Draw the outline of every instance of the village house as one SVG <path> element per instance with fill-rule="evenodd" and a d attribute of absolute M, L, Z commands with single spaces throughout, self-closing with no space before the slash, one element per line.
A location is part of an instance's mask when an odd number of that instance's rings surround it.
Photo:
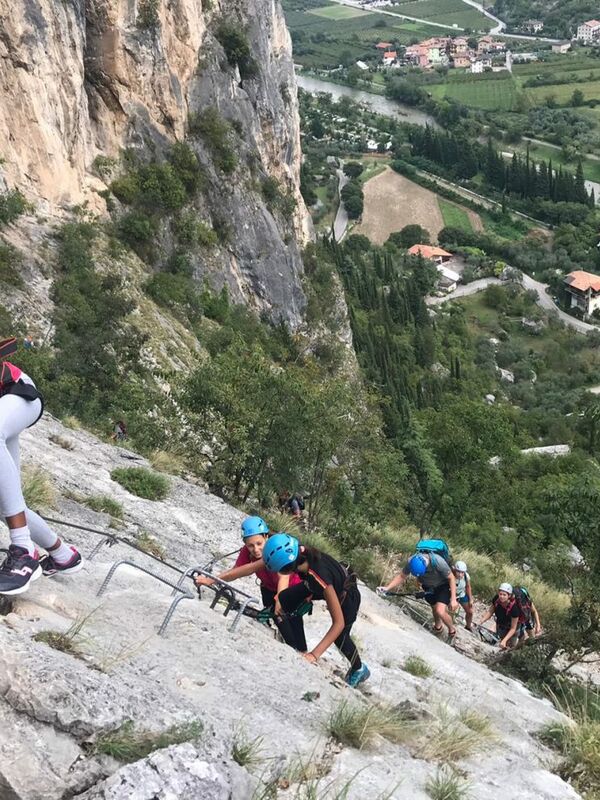
<path fill-rule="evenodd" d="M 543 21 L 534 19 L 530 19 L 525 22 L 523 26 L 524 30 L 534 34 L 540 32 L 544 27 Z"/>
<path fill-rule="evenodd" d="M 384 66 L 390 67 L 390 66 L 394 65 L 397 59 L 397 51 L 389 51 L 383 54 L 383 62 Z"/>
<path fill-rule="evenodd" d="M 388 42 L 380 42 L 375 45 L 376 49 L 383 51 L 386 51 L 390 49 L 393 45 L 392 43 Z"/>
<path fill-rule="evenodd" d="M 453 57 L 452 61 L 454 68 L 460 69 L 461 68 L 468 68 L 471 64 L 471 60 L 470 56 L 466 55 L 457 55 Z"/>
<path fill-rule="evenodd" d="M 471 73 L 475 74 L 479 74 L 483 73 L 487 69 L 492 69 L 492 59 L 488 56 L 484 56 L 476 59 L 471 63 Z"/>
<path fill-rule="evenodd" d="M 586 44 L 590 44 L 600 39 L 600 21 L 593 19 L 588 21 L 587 21 L 578 26 L 577 31 L 576 39 Z"/>
<path fill-rule="evenodd" d="M 420 44 L 416 44 L 406 48 L 404 57 L 406 62 L 425 69 L 430 66 L 428 58 L 428 49 Z"/>
<path fill-rule="evenodd" d="M 595 309 L 600 308 L 600 276 L 585 271 L 577 270 L 570 273 L 564 278 L 565 290 L 570 296 L 570 308 L 578 308 L 586 315 L 591 315 Z"/>
<path fill-rule="evenodd" d="M 551 48 L 552 52 L 557 53 L 564 54 L 568 52 L 571 48 L 571 41 L 565 40 L 566 41 L 561 41 L 557 43 L 552 44 Z"/>
<path fill-rule="evenodd" d="M 421 255 L 422 257 L 435 262 L 436 264 L 440 265 L 448 261 L 452 258 L 452 254 L 436 246 L 425 244 L 415 244 L 407 251 L 411 255 Z"/>
<path fill-rule="evenodd" d="M 478 40 L 477 51 L 479 54 L 493 52 L 501 52 L 505 50 L 505 43 L 503 42 L 494 40 L 492 36 L 487 35 L 482 37 Z"/>

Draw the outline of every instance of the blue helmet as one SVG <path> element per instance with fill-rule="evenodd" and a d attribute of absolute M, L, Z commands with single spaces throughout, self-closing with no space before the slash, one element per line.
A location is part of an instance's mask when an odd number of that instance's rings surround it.
<path fill-rule="evenodd" d="M 410 572 L 413 576 L 418 577 L 422 576 L 426 572 L 427 566 L 427 562 L 422 555 L 414 555 L 409 559 L 408 565 Z"/>
<path fill-rule="evenodd" d="M 242 535 L 243 539 L 256 535 L 265 535 L 269 533 L 269 529 L 267 523 L 261 518 L 257 516 L 250 516 L 243 521 L 241 525 Z"/>
<path fill-rule="evenodd" d="M 263 549 L 262 558 L 268 571 L 273 572 L 277 572 L 296 561 L 300 552 L 300 546 L 299 542 L 296 538 L 285 533 L 277 533 L 268 539 Z"/>

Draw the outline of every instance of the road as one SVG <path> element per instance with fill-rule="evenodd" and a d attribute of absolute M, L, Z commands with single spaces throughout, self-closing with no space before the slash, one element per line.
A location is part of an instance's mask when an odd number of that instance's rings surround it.
<path fill-rule="evenodd" d="M 537 281 L 522 272 L 522 282 L 524 289 L 533 290 L 537 293 L 537 304 L 549 312 L 555 312 L 559 319 L 567 326 L 572 328 L 578 332 L 584 334 L 600 330 L 597 326 L 586 323 L 560 310 L 546 291 L 547 285 Z M 440 305 L 450 300 L 459 299 L 480 292 L 490 285 L 503 283 L 497 278 L 483 278 L 465 285 L 461 285 L 454 291 L 442 297 L 431 297 L 426 300 L 428 305 Z"/>
<path fill-rule="evenodd" d="M 474 0 L 461 0 L 466 4 L 474 8 L 489 19 L 496 23 L 494 28 L 490 29 L 489 34 L 492 35 L 496 35 L 501 34 L 506 27 L 506 24 L 500 19 L 496 17 L 488 11 L 484 9 L 484 6 Z"/>
<path fill-rule="evenodd" d="M 343 162 L 340 162 L 340 167 L 336 171 L 339 180 L 338 185 L 338 191 L 339 203 L 333 225 L 333 234 L 335 242 L 340 242 L 345 235 L 349 220 L 344 204 L 341 198 L 341 191 L 348 182 L 349 179 L 343 171 Z"/>

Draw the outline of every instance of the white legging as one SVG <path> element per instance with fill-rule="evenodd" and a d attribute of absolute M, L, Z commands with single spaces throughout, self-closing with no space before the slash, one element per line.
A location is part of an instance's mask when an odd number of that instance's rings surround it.
<path fill-rule="evenodd" d="M 28 427 L 36 422 L 41 412 L 41 403 L 39 399 L 30 401 L 18 396 L 9 394 L 0 397 L 0 516 L 8 517 L 25 512 L 32 540 L 45 549 L 55 546 L 58 538 L 40 516 L 26 507 L 21 487 L 19 445 L 18 435 Z"/>

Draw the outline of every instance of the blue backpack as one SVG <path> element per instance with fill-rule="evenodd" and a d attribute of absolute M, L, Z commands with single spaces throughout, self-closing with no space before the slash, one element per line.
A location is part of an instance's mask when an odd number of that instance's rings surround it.
<path fill-rule="evenodd" d="M 437 555 L 444 559 L 449 566 L 452 566 L 453 561 L 447 543 L 441 539 L 421 539 L 417 544 L 415 550 L 416 553 L 425 553 Z"/>

